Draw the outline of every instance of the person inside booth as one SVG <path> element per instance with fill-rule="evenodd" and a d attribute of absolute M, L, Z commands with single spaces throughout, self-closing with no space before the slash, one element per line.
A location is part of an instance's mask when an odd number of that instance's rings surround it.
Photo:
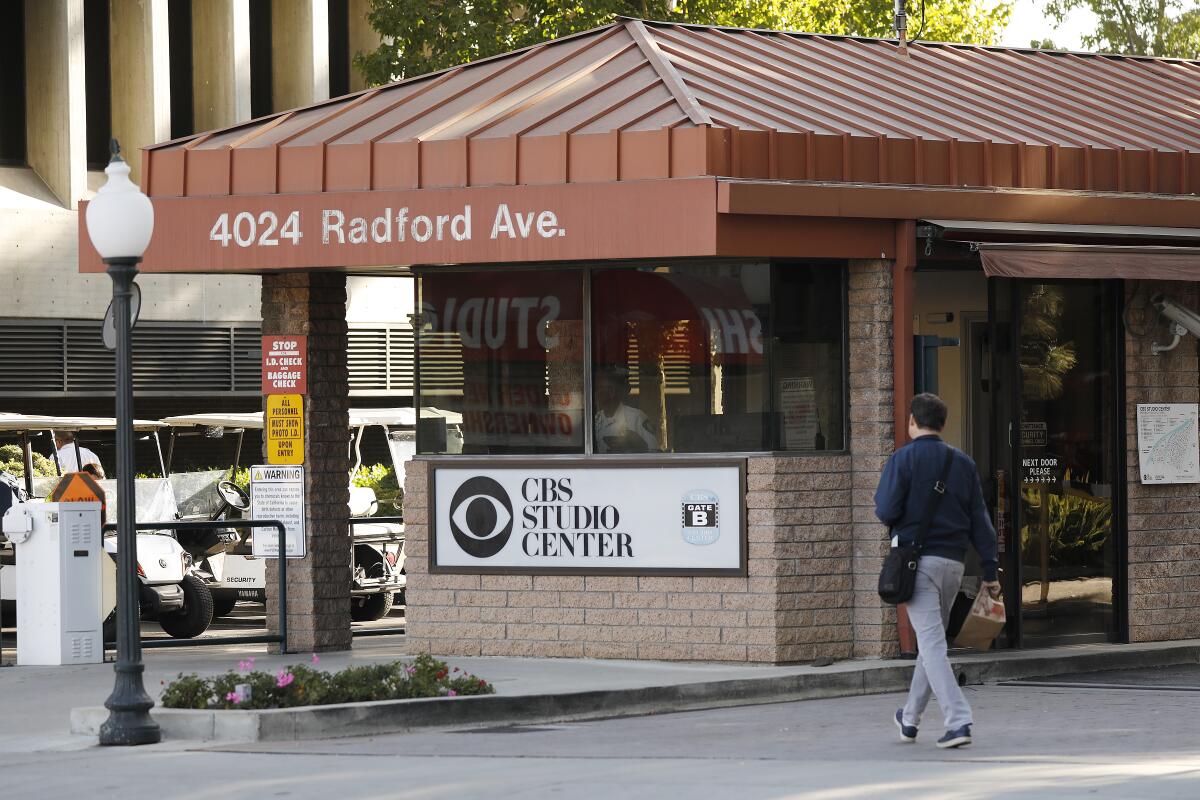
<path fill-rule="evenodd" d="M 595 371 L 595 394 L 596 410 L 594 422 L 594 440 L 596 453 L 639 453 L 659 450 L 659 444 L 646 413 L 628 403 L 630 393 L 629 372 L 625 367 L 609 366 Z"/>

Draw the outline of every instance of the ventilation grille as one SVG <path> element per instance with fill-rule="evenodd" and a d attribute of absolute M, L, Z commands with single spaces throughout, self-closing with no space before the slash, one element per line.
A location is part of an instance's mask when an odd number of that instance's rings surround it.
<path fill-rule="evenodd" d="M 133 380 L 135 392 L 145 395 L 257 393 L 261 385 L 261 331 L 257 325 L 194 325 L 142 321 L 133 331 Z M 103 346 L 100 322 L 92 320 L 44 321 L 0 321 L 0 396 L 114 395 L 115 354 Z"/>
<path fill-rule="evenodd" d="M 421 341 L 421 390 L 424 397 L 432 395 L 461 396 L 464 390 L 463 349 L 458 332 L 424 332 Z"/>
<path fill-rule="evenodd" d="M 413 390 L 414 341 L 411 326 L 372 325 L 352 324 L 348 332 L 348 361 L 350 394 L 354 395 L 373 394 L 396 394 L 411 395 Z"/>
<path fill-rule="evenodd" d="M 203 325 L 139 322 L 133 333 L 134 389 L 139 395 L 256 394 L 261 390 L 261 327 L 251 324 Z M 0 320 L 0 396 L 114 395 L 115 355 L 103 346 L 99 321 L 80 321 Z M 414 344 L 410 326 L 375 324 L 350 326 L 348 352 L 351 395 L 413 394 Z M 461 388 L 461 348 L 454 349 L 457 384 Z"/>

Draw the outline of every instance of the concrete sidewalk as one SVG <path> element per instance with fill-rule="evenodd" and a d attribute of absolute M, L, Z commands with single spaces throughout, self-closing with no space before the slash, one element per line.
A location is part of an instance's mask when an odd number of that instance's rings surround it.
<path fill-rule="evenodd" d="M 452 658 L 448 662 L 492 682 L 501 698 L 539 698 L 537 703 L 524 704 L 542 709 L 549 718 L 583 718 L 568 712 L 580 708 L 579 695 L 602 707 L 606 716 L 649 713 L 897 691 L 907 685 L 913 662 L 876 660 L 848 661 L 821 667 L 803 665 L 778 667 L 737 664 L 591 660 L 587 659 Z M 70 709 L 101 705 L 113 686 L 112 664 L 64 667 L 12 667 L 0 669 L 0 752 L 87 746 L 88 738 L 68 736 Z M 953 659 L 966 684 L 977 684 L 1039 676 L 1110 669 L 1200 663 L 1200 641 L 1126 645 L 1086 645 L 1039 650 L 1007 651 L 961 656 Z M 238 661 L 254 655 L 257 668 L 272 670 L 287 664 L 308 662 L 309 655 L 267 656 L 263 645 L 145 651 L 145 685 L 156 700 L 163 683 L 181 672 L 216 673 L 235 668 Z M 321 655 L 320 667 L 334 670 L 352 664 L 376 663 L 409 656 L 402 636 L 357 639 L 353 651 Z M 500 714 L 511 713 L 511 706 L 497 705 Z M 557 701 L 563 710 L 557 717 L 552 712 Z M 504 724 L 506 719 L 496 718 L 490 724 Z M 646 704 L 653 697 L 661 698 L 658 704 Z"/>

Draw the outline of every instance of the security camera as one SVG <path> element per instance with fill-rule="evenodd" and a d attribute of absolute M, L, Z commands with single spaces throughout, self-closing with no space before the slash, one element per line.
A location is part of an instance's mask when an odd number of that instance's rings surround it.
<path fill-rule="evenodd" d="M 1161 294 L 1156 294 L 1150 299 L 1151 304 L 1155 306 L 1163 316 L 1170 320 L 1169 332 L 1173 335 L 1173 341 L 1168 345 L 1151 344 L 1152 353 L 1156 354 L 1172 350 L 1178 345 L 1182 337 L 1188 333 L 1200 338 L 1200 314 L 1167 298 Z"/>

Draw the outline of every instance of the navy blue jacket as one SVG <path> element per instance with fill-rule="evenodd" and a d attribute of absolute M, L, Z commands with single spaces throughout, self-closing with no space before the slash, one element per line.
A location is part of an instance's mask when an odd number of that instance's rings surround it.
<path fill-rule="evenodd" d="M 996 534 L 987 510 L 976 465 L 967 455 L 944 443 L 937 435 L 924 435 L 896 451 L 886 463 L 875 496 L 876 516 L 891 528 L 891 535 L 898 535 L 901 544 L 910 544 L 915 539 L 923 516 L 944 466 L 946 449 L 953 449 L 954 457 L 947 482 L 947 490 L 938 507 L 925 538 L 922 554 L 964 561 L 968 547 L 972 543 L 981 557 L 984 581 L 997 580 L 997 557 Z"/>

